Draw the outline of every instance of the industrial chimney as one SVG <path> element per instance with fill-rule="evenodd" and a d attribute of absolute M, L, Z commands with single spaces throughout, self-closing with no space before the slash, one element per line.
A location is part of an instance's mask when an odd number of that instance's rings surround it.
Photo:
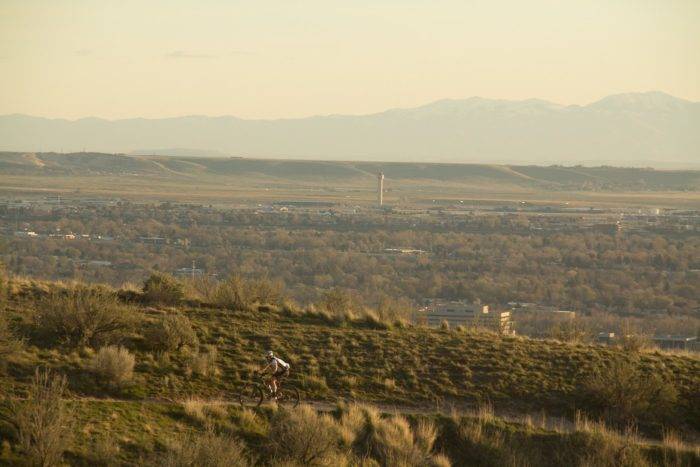
<path fill-rule="evenodd" d="M 378 199 L 377 197 L 379 207 L 382 207 L 383 203 L 383 188 L 384 176 L 383 172 L 379 172 L 377 177 L 378 179 L 378 194 L 377 192 Z"/>

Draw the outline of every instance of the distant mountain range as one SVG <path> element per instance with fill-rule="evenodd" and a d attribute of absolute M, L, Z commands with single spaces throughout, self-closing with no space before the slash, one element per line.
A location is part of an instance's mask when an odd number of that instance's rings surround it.
<path fill-rule="evenodd" d="M 700 167 L 700 104 L 657 92 L 613 95 L 586 106 L 563 106 L 537 99 L 518 101 L 494 100 L 475 97 L 462 100 L 442 100 L 416 108 L 390 110 L 375 114 L 358 116 L 334 115 L 298 119 L 248 120 L 231 117 L 188 116 L 175 118 L 106 120 L 97 118 L 87 118 L 76 120 L 50 119 L 19 115 L 0 116 L 0 151 L 89 151 L 187 156 L 211 156 L 222 155 L 264 158 L 283 158 L 343 160 L 499 163 L 524 164 L 567 164 L 672 167 Z"/>

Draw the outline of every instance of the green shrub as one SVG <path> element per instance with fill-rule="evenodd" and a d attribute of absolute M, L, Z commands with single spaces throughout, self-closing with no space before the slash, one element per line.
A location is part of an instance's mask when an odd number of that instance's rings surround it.
<path fill-rule="evenodd" d="M 65 377 L 55 376 L 48 371 L 42 372 L 36 370 L 27 399 L 14 405 L 12 413 L 13 422 L 17 429 L 19 444 L 29 465 L 44 466 L 53 466 L 62 464 L 63 452 L 69 444 L 72 437 L 72 428 L 71 424 L 72 416 L 63 399 L 67 384 Z"/>
<path fill-rule="evenodd" d="M 183 314 L 178 313 L 167 315 L 160 321 L 149 327 L 146 332 L 146 339 L 149 346 L 154 350 L 167 351 L 177 351 L 185 347 L 196 348 L 198 345 L 198 339 L 189 319 Z"/>
<path fill-rule="evenodd" d="M 251 459 L 243 443 L 237 439 L 230 436 L 216 434 L 211 429 L 203 434 L 188 434 L 173 440 L 170 448 L 164 458 L 154 459 L 153 465 L 160 465 L 166 467 L 244 467 L 255 464 L 255 459 Z"/>
<path fill-rule="evenodd" d="M 100 349 L 94 357 L 91 363 L 92 370 L 111 386 L 116 387 L 122 387 L 132 379 L 135 362 L 135 357 L 126 349 L 122 347 L 112 346 L 108 346 Z"/>
<path fill-rule="evenodd" d="M 161 273 L 153 273 L 144 283 L 143 288 L 144 300 L 148 303 L 168 305 L 174 305 L 180 303 L 185 297 L 184 286 L 180 281 L 169 275 Z"/>
<path fill-rule="evenodd" d="M 34 322 L 40 334 L 76 346 L 92 346 L 117 342 L 124 337 L 127 332 L 132 329 L 137 320 L 137 316 L 130 307 L 120 304 L 115 294 L 103 287 L 77 286 L 64 291 L 58 290 L 50 292 L 48 296 L 39 302 L 38 309 L 34 316 Z"/>

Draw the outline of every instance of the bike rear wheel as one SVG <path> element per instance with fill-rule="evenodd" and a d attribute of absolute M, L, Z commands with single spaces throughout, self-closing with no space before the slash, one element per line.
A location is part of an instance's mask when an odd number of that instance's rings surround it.
<path fill-rule="evenodd" d="M 297 407 L 300 401 L 300 396 L 299 391 L 295 388 L 282 388 L 278 393 L 277 400 L 278 404 L 282 404 L 290 406 L 294 408 Z"/>
<path fill-rule="evenodd" d="M 248 384 L 243 388 L 239 394 L 238 398 L 240 405 L 244 407 L 247 406 L 259 407 L 262 403 L 264 398 L 264 393 L 262 387 L 256 384 Z"/>

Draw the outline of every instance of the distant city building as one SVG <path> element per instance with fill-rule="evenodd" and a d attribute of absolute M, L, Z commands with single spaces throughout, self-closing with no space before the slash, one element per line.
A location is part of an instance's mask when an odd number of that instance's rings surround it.
<path fill-rule="evenodd" d="M 576 312 L 567 310 L 560 310 L 555 308 L 555 307 L 533 303 L 512 301 L 507 303 L 514 312 L 534 312 L 553 315 L 553 317 L 574 319 L 576 316 Z"/>
<path fill-rule="evenodd" d="M 488 329 L 503 334 L 509 335 L 514 334 L 513 324 L 510 311 L 491 311 L 488 306 L 469 302 L 461 300 L 457 301 L 449 301 L 436 299 L 431 301 L 425 308 L 427 320 L 427 325 L 435 327 L 440 326 L 443 322 L 447 322 L 451 327 L 457 326 L 476 327 Z"/>
<path fill-rule="evenodd" d="M 162 237 L 139 237 L 139 240 L 141 243 L 158 245 L 163 244 L 167 244 L 169 243 L 169 239 Z"/>
<path fill-rule="evenodd" d="M 37 237 L 38 235 L 36 232 L 32 231 L 15 231 L 14 234 L 15 236 L 20 237 L 28 237 L 32 238 L 33 237 Z"/>
<path fill-rule="evenodd" d="M 198 268 L 183 267 L 185 268 L 180 268 L 174 271 L 174 275 L 181 277 L 187 277 L 202 276 L 204 273 L 203 269 Z"/>
<path fill-rule="evenodd" d="M 384 187 L 383 189 L 384 177 L 385 179 L 383 172 L 379 172 L 377 176 L 378 178 L 378 189 L 377 198 L 378 206 L 381 207 L 383 206 L 383 193 Z"/>
<path fill-rule="evenodd" d="M 656 336 L 652 338 L 653 342 L 658 346 L 664 349 L 696 350 L 700 350 L 700 343 L 696 336 L 681 336 L 667 335 L 665 336 Z"/>
<path fill-rule="evenodd" d="M 392 254 L 420 254 L 425 253 L 425 251 L 420 249 L 402 248 L 385 248 L 384 252 Z"/>
<path fill-rule="evenodd" d="M 49 238 L 56 239 L 68 240 L 72 240 L 76 239 L 76 235 L 71 233 L 64 234 L 62 233 L 53 233 L 48 235 Z"/>
<path fill-rule="evenodd" d="M 615 342 L 616 336 L 614 332 L 599 332 L 596 338 L 596 341 L 601 344 L 609 345 Z"/>
<path fill-rule="evenodd" d="M 620 221 L 613 223 L 607 223 L 595 224 L 590 227 L 593 231 L 606 234 L 616 234 L 622 230 L 622 225 Z"/>

